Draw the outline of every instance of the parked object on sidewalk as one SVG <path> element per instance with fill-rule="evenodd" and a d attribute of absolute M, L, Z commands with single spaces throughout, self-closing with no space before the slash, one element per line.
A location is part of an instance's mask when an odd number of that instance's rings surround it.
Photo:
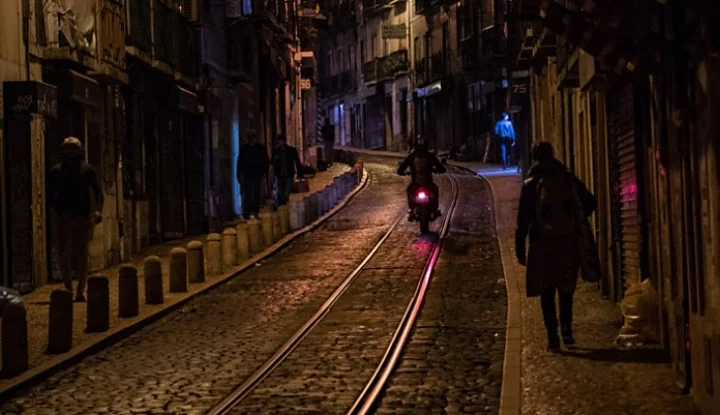
<path fill-rule="evenodd" d="M 76 301 L 84 301 L 84 293 L 87 275 L 88 261 L 88 247 L 93 226 L 102 220 L 102 212 L 104 201 L 104 196 L 94 169 L 84 161 L 84 153 L 80 140 L 74 137 L 67 137 L 62 144 L 62 162 L 51 169 L 48 178 L 48 202 L 54 212 L 58 232 L 57 239 L 60 253 L 61 271 L 65 287 L 72 292 L 72 285 L 71 264 L 75 264 L 78 281 Z"/>
<path fill-rule="evenodd" d="M 86 332 L 103 332 L 109 330 L 110 314 L 110 298 L 109 281 L 107 276 L 95 275 L 88 278 L 87 313 Z"/>
<path fill-rule="evenodd" d="M 303 167 L 303 176 L 308 179 L 312 179 L 316 176 L 317 170 L 311 166 L 307 164 L 306 163 Z"/>
<path fill-rule="evenodd" d="M 145 300 L 147 304 L 162 304 L 164 300 L 162 267 L 162 263 L 159 257 L 152 255 L 154 256 L 148 256 L 144 261 Z"/>
<path fill-rule="evenodd" d="M 170 252 L 170 263 L 169 267 L 170 281 L 170 293 L 184 293 L 188 291 L 187 272 L 187 251 L 182 248 L 173 248 Z"/>
<path fill-rule="evenodd" d="M 657 318 L 659 311 L 657 292 L 648 279 L 638 284 L 634 284 L 629 287 L 624 298 L 621 303 L 624 324 L 620 331 L 616 343 L 624 347 L 636 347 L 641 346 L 649 341 L 656 342 L 659 340 L 659 330 Z"/>
<path fill-rule="evenodd" d="M 309 183 L 307 179 L 299 179 L 294 182 L 292 192 L 295 193 L 306 193 L 310 191 L 309 187 Z"/>
<path fill-rule="evenodd" d="M 119 317 L 124 318 L 129 318 L 136 317 L 139 313 L 139 299 L 138 276 L 138 271 L 136 267 L 132 265 L 122 265 L 119 271 L 119 292 Z"/>
<path fill-rule="evenodd" d="M 10 304 L 14 304 L 23 305 L 22 298 L 20 293 L 14 290 L 4 287 L 0 286 L 0 315 L 6 305 Z"/>
<path fill-rule="evenodd" d="M 548 143 L 543 142 L 535 145 L 533 154 L 536 161 L 529 174 L 530 178 L 523 184 L 518 212 L 516 236 L 516 253 L 518 261 L 522 266 L 527 264 L 526 279 L 527 297 L 541 296 L 544 318 L 548 336 L 548 347 L 553 350 L 559 348 L 557 312 L 555 306 L 555 296 L 558 291 L 561 301 L 560 326 L 565 344 L 574 344 L 572 329 L 572 297 L 577 285 L 578 274 L 581 264 L 581 254 L 578 242 L 581 225 L 577 215 L 584 215 L 583 221 L 594 212 L 597 206 L 597 200 L 587 189 L 563 164 L 554 157 L 552 146 Z M 529 253 L 526 258 L 526 239 L 529 235 L 530 244 Z"/>
<path fill-rule="evenodd" d="M 3 377 L 14 377 L 28 370 L 29 360 L 28 335 L 27 312 L 21 302 L 10 302 L 3 307 L 0 315 L 2 316 L 1 322 L 2 338 L 1 350 L 2 354 L 2 369 L 1 373 Z"/>
<path fill-rule="evenodd" d="M 206 259 L 207 263 L 207 273 L 211 276 L 216 276 L 222 274 L 222 252 L 221 241 L 222 237 L 216 233 L 212 233 L 207 236 L 207 255 Z M 251 219 L 249 223 L 256 221 Z"/>
<path fill-rule="evenodd" d="M 203 245 L 201 241 L 190 241 L 187 246 L 187 259 L 188 279 L 190 283 L 201 283 L 205 282 L 205 269 Z"/>
<path fill-rule="evenodd" d="M 73 324 L 73 300 L 71 292 L 63 289 L 52 291 L 50 298 L 50 306 L 48 332 L 48 346 L 47 353 L 54 354 L 64 353 L 68 351 L 72 348 L 72 340 L 73 334 L 72 330 Z"/>

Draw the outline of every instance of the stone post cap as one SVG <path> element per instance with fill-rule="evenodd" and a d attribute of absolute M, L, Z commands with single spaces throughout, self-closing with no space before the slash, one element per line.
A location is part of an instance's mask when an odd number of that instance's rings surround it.
<path fill-rule="evenodd" d="M 187 252 L 184 248 L 178 247 L 172 249 L 171 250 L 169 254 L 171 258 L 173 257 L 184 256 L 188 253 Z"/>
<path fill-rule="evenodd" d="M 194 240 L 194 241 L 189 242 L 187 246 L 187 250 L 200 250 L 204 247 L 203 246 L 202 242 Z"/>
<path fill-rule="evenodd" d="M 109 280 L 107 276 L 103 275 L 92 275 L 87 279 L 88 285 L 93 284 L 98 284 L 107 285 L 109 284 Z"/>
<path fill-rule="evenodd" d="M 52 291 L 50 296 L 52 301 L 53 299 L 64 300 L 69 299 L 67 300 L 72 301 L 72 292 L 69 291 L 63 288 L 61 289 L 57 289 Z"/>
<path fill-rule="evenodd" d="M 221 241 L 221 235 L 216 233 L 212 233 L 207 236 L 207 240 L 208 242 L 217 241 L 217 242 Z"/>
<path fill-rule="evenodd" d="M 152 255 L 147 257 L 146 257 L 144 261 L 145 264 L 152 263 L 161 263 L 161 259 L 157 256 L 156 255 Z"/>
<path fill-rule="evenodd" d="M 249 228 L 248 227 L 248 222 L 244 221 L 240 221 L 236 226 L 236 230 L 245 229 Z"/>
<path fill-rule="evenodd" d="M 15 302 L 8 302 L 3 308 L 2 312 L 2 316 L 5 321 L 14 318 L 26 318 L 27 312 L 23 304 Z"/>
<path fill-rule="evenodd" d="M 122 275 L 128 275 L 137 274 L 138 270 L 134 265 L 128 264 L 122 264 L 119 270 L 119 274 Z"/>
<path fill-rule="evenodd" d="M 232 227 L 228 227 L 223 230 L 223 235 L 233 235 L 237 233 L 236 229 Z"/>
<path fill-rule="evenodd" d="M 281 205 L 283 206 L 279 206 L 278 211 L 282 211 L 289 210 L 289 206 L 287 205 Z"/>
<path fill-rule="evenodd" d="M 264 212 L 260 212 L 259 215 L 260 219 L 267 218 L 269 216 L 271 216 L 271 212 L 267 211 L 262 211 Z"/>

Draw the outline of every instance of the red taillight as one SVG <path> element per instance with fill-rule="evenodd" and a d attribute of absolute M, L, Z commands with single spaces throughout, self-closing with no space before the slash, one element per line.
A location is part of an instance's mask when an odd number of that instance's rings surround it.
<path fill-rule="evenodd" d="M 419 191 L 416 196 L 417 201 L 423 202 L 428 200 L 428 196 L 426 192 L 424 191 Z"/>

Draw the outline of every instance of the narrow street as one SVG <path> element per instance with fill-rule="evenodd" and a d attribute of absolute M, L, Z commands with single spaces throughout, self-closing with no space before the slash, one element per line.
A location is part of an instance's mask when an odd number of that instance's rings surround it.
<path fill-rule="evenodd" d="M 380 361 L 418 282 L 436 236 L 419 237 L 417 224 L 406 222 L 405 179 L 396 175 L 396 159 L 375 158 L 364 161 L 370 177 L 370 185 L 336 216 L 277 255 L 207 295 L 195 299 L 182 309 L 15 397 L 0 407 L 2 413 L 44 414 L 137 413 L 198 414 L 206 412 L 262 365 L 318 308 L 401 216 L 399 223 L 332 309 L 282 364 L 231 413 L 343 413 L 349 409 Z M 475 406 L 483 404 L 483 412 L 497 411 L 502 353 L 504 299 L 501 268 L 493 235 L 492 203 L 486 183 L 464 172 L 454 171 L 459 180 L 458 199 L 446 247 L 442 252 L 418 327 L 382 405 L 392 412 L 414 413 L 466 407 L 463 413 L 475 413 Z M 418 402 L 393 398 L 394 391 L 423 383 L 438 396 L 423 396 Z M 441 209 L 445 212 L 453 195 L 447 177 L 440 177 Z M 454 383 L 464 374 L 465 380 L 443 399 L 444 389 L 435 388 Z M 478 385 L 487 386 L 483 396 L 467 394 Z M 429 370 L 417 371 L 412 368 L 419 356 Z M 480 257 L 483 272 L 466 272 L 478 268 L 473 262 Z M 483 354 L 472 353 L 471 344 L 479 344 Z"/>

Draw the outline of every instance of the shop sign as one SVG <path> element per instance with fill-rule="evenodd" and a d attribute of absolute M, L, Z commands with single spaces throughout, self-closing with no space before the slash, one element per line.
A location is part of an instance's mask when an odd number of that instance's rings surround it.
<path fill-rule="evenodd" d="M 54 86 L 34 81 L 23 81 L 19 82 L 4 82 L 4 104 L 6 112 L 17 114 L 39 114 L 53 118 L 57 118 L 57 90 Z"/>
<path fill-rule="evenodd" d="M 382 27 L 382 35 L 383 39 L 405 39 L 407 36 L 407 29 L 405 24 L 394 25 L 390 24 L 384 24 Z"/>

